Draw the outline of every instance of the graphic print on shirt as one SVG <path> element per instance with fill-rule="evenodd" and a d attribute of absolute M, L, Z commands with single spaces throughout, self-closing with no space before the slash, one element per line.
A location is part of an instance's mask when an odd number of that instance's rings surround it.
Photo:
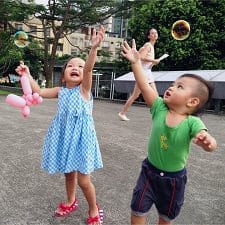
<path fill-rule="evenodd" d="M 161 135 L 160 138 L 160 145 L 161 149 L 166 150 L 168 149 L 167 138 L 165 135 Z"/>

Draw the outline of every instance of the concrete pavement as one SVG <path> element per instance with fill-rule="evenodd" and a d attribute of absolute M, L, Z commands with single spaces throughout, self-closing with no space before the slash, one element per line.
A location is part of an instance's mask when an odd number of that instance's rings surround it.
<path fill-rule="evenodd" d="M 45 100 L 41 105 L 32 106 L 29 118 L 25 119 L 21 116 L 19 110 L 7 105 L 4 101 L 5 97 L 1 95 L 0 100 L 0 198 L 0 225 L 84 225 L 86 220 L 88 207 L 80 189 L 77 190 L 78 194 L 79 206 L 78 210 L 72 213 L 68 217 L 60 219 L 52 216 L 57 204 L 65 198 L 64 177 L 60 174 L 50 175 L 40 169 L 41 151 L 43 140 L 49 124 L 55 112 L 57 100 Z M 128 225 L 130 220 L 130 203 L 133 187 L 140 170 L 141 161 L 146 157 L 146 150 L 149 130 L 151 123 L 147 107 L 143 106 L 132 106 L 128 115 L 131 120 L 125 123 L 119 120 L 117 114 L 123 105 L 113 102 L 94 100 L 94 117 L 97 134 L 101 149 L 104 164 L 104 168 L 91 174 L 96 188 L 97 198 L 105 213 L 105 225 Z M 225 115 L 204 114 L 202 118 L 212 134 L 216 137 L 219 147 L 216 153 L 208 153 L 193 145 L 188 164 L 188 181 L 184 206 L 179 217 L 175 220 L 173 224 L 198 225 L 221 225 L 225 223 Z M 148 224 L 157 224 L 157 213 L 154 207 L 149 213 Z"/>

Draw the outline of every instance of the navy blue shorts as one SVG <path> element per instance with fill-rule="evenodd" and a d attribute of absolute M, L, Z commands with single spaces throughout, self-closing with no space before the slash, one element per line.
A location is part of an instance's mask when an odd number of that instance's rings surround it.
<path fill-rule="evenodd" d="M 133 195 L 131 205 L 132 214 L 138 216 L 146 216 L 153 204 L 154 204 L 157 209 L 159 216 L 168 221 L 172 220 L 177 217 L 183 204 L 184 200 L 184 194 L 186 182 L 187 182 L 186 169 L 176 172 L 168 172 L 162 171 L 156 168 L 151 164 L 147 158 L 143 162 L 141 171 L 135 187 L 133 191 Z"/>

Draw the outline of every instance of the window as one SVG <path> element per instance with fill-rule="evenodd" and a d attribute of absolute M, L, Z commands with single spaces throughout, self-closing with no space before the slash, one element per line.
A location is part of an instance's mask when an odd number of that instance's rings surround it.
<path fill-rule="evenodd" d="M 37 33 L 37 26 L 31 26 L 33 25 L 29 26 L 30 32 L 31 33 L 34 35 L 38 34 Z"/>
<path fill-rule="evenodd" d="M 83 39 L 81 37 L 80 40 L 79 46 L 82 48 L 83 48 Z"/>
<path fill-rule="evenodd" d="M 72 37 L 71 39 L 71 43 L 76 46 L 78 46 L 78 38 Z"/>
<path fill-rule="evenodd" d="M 115 47 L 117 48 L 121 48 L 121 42 L 116 42 Z"/>
<path fill-rule="evenodd" d="M 19 30 L 23 30 L 23 25 L 21 24 L 17 24 L 16 22 L 15 26 L 16 30 L 21 31 Z"/>
<path fill-rule="evenodd" d="M 62 45 L 61 43 L 57 45 L 57 51 L 63 51 L 63 43 Z"/>
<path fill-rule="evenodd" d="M 102 47 L 107 48 L 109 48 L 110 45 L 108 41 L 104 41 L 102 44 Z"/>
<path fill-rule="evenodd" d="M 84 45 L 84 47 L 90 47 L 90 41 L 89 40 L 85 40 Z"/>
<path fill-rule="evenodd" d="M 47 28 L 46 31 L 46 36 L 49 37 L 50 37 L 50 28 Z"/>
<path fill-rule="evenodd" d="M 72 48 L 71 51 L 71 55 L 76 55 L 74 56 L 78 55 L 78 49 L 76 48 Z"/>

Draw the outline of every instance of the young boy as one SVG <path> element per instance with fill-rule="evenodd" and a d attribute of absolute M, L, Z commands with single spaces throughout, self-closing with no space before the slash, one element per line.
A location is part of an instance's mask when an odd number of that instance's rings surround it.
<path fill-rule="evenodd" d="M 136 49 L 135 41 L 133 39 L 132 48 L 125 41 L 122 47 L 122 55 L 131 62 L 133 72 L 137 83 L 150 110 L 152 117 L 152 130 L 149 138 L 148 149 L 148 157 L 142 162 L 142 169 L 133 192 L 133 197 L 131 203 L 131 225 L 141 225 L 146 223 L 146 215 L 154 203 L 159 215 L 158 224 L 163 224 L 170 225 L 172 220 L 177 217 L 184 202 L 184 191 L 187 180 L 185 168 L 189 153 L 190 142 L 193 138 L 194 142 L 208 152 L 214 151 L 217 147 L 216 141 L 207 131 L 207 129 L 203 123 L 198 117 L 194 116 L 208 101 L 212 94 L 212 88 L 209 82 L 198 76 L 193 74 L 185 74 L 179 77 L 165 92 L 163 98 L 159 97 L 157 93 L 148 85 L 148 81 L 144 74 L 141 64 L 140 55 Z"/>

